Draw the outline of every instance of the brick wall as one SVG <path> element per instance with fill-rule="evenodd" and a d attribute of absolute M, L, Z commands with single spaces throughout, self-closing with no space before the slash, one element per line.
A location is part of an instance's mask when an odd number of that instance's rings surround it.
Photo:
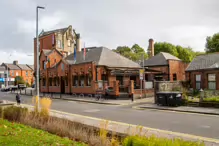
<path fill-rule="evenodd" d="M 177 76 L 177 80 L 181 81 L 184 80 L 185 80 L 185 69 L 187 68 L 188 64 L 181 61 L 173 60 L 168 60 L 169 62 L 169 68 L 170 72 L 169 70 L 170 77 L 170 81 L 173 81 L 173 74 L 176 74 Z"/>
<path fill-rule="evenodd" d="M 27 82 L 31 85 L 33 82 L 33 71 L 31 70 L 22 70 L 21 72 L 21 76 L 22 76 L 25 82 Z M 26 71 L 28 73 L 26 76 Z"/>
<path fill-rule="evenodd" d="M 53 47 L 52 40 L 54 33 L 53 34 L 47 35 L 39 38 L 40 45 L 39 46 L 39 51 L 41 52 L 42 49 L 47 49 L 51 50 Z M 34 68 L 36 71 L 36 63 L 37 59 L 36 61 L 36 55 L 37 51 L 35 50 L 37 50 L 36 45 L 36 37 L 34 40 Z"/>
<path fill-rule="evenodd" d="M 189 81 L 190 81 L 191 85 L 192 88 L 195 89 L 196 89 L 196 75 L 201 75 L 201 88 L 204 89 L 208 89 L 208 74 L 216 74 L 216 89 L 219 90 L 219 70 L 208 70 L 204 71 L 200 71 L 186 72 L 186 78 L 187 76 L 186 80 Z"/>

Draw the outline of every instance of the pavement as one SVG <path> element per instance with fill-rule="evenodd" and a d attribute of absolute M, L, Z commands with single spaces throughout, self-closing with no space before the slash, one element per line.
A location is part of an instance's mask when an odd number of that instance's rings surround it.
<path fill-rule="evenodd" d="M 62 97 L 60 97 L 60 94 L 54 94 L 52 95 L 53 99 L 59 99 L 73 101 L 83 102 L 96 103 L 100 104 L 117 105 L 135 105 L 141 103 L 154 103 L 154 98 L 152 97 L 139 99 L 135 99 L 133 103 L 131 100 L 125 99 L 119 98 L 115 100 L 116 99 L 104 99 L 102 98 L 98 100 L 94 97 L 91 97 L 85 96 L 82 94 L 78 96 L 76 95 L 62 95 Z M 22 89 L 21 94 L 29 96 L 32 96 L 33 92 L 34 94 L 34 89 L 32 88 L 27 88 L 26 92 L 24 89 L 23 91 Z M 45 94 L 44 96 L 41 92 L 40 96 L 51 97 L 51 94 Z M 16 94 L 18 92 L 12 92 L 12 94 Z M 10 93 L 9 91 L 8 93 Z M 20 91 L 19 92 L 20 94 Z"/>
<path fill-rule="evenodd" d="M 90 103 L 74 101 L 62 100 L 54 99 L 52 103 L 51 109 L 57 111 L 65 113 L 87 117 L 95 118 L 105 120 L 113 121 L 118 123 L 122 123 L 125 125 L 140 125 L 148 128 L 146 129 L 151 129 L 161 131 L 165 131 L 168 133 L 178 133 L 175 135 L 187 135 L 202 139 L 210 139 L 213 141 L 219 140 L 219 125 L 218 127 L 219 119 L 219 115 L 213 115 L 199 114 L 183 112 L 171 112 L 163 110 L 159 110 L 149 109 L 141 110 L 132 108 L 134 105 L 121 105 L 117 106 L 113 105 L 109 105 Z M 15 95 L 10 93 L 0 92 L 0 100 L 4 100 L 15 101 Z M 31 96 L 22 95 L 21 98 L 23 104 L 32 105 L 32 100 Z M 139 102 L 138 106 L 142 105 Z M 85 119 L 81 119 L 82 122 Z"/>
<path fill-rule="evenodd" d="M 207 107 L 209 108 L 203 107 L 194 107 L 184 106 L 174 107 L 160 106 L 155 104 L 151 104 L 150 103 L 146 104 L 142 104 L 137 106 L 135 106 L 132 108 L 139 109 L 148 109 L 163 110 L 171 111 L 184 112 L 193 113 L 204 114 L 215 115 L 219 115 L 219 109 L 217 108 L 211 108 Z"/>

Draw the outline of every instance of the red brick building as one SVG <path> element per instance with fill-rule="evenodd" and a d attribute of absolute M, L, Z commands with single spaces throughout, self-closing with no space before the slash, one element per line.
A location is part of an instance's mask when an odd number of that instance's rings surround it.
<path fill-rule="evenodd" d="M 118 95 L 122 92 L 130 93 L 129 87 L 133 86 L 132 76 L 135 76 L 138 80 L 140 65 L 118 54 L 107 48 L 103 47 L 93 47 L 91 48 L 86 48 L 86 57 L 83 51 L 78 51 L 74 59 L 74 53 L 64 58 L 60 59 L 62 56 L 58 53 L 54 59 L 58 59 L 55 63 L 52 59 L 53 53 L 47 53 L 41 50 L 40 60 L 41 66 L 40 75 L 41 79 L 40 86 L 40 92 L 60 93 L 91 94 L 95 94 L 97 90 L 103 90 L 107 86 L 113 87 L 114 91 L 113 95 Z M 50 58 L 50 66 L 47 62 L 47 67 L 42 67 L 45 61 L 45 54 L 48 54 L 46 58 Z M 145 91 L 143 93 L 150 92 L 154 92 L 151 90 Z M 55 50 L 54 49 L 54 53 L 59 51 Z M 139 91 L 132 91 L 137 93 Z"/>
<path fill-rule="evenodd" d="M 150 58 L 144 61 L 144 67 L 152 71 L 154 71 L 152 74 L 151 71 L 148 75 L 148 72 L 145 77 L 146 81 L 161 80 L 171 81 L 178 80 L 180 81 L 185 80 L 185 70 L 189 64 L 182 61 L 178 58 L 170 54 L 165 52 L 161 52 L 158 54 L 154 56 L 154 44 L 153 39 L 150 39 L 149 42 L 149 56 Z"/>
<path fill-rule="evenodd" d="M 80 47 L 80 34 L 76 34 L 75 30 L 71 28 L 73 27 L 71 25 L 65 28 L 49 31 L 42 31 L 39 36 L 39 52 L 41 52 L 43 50 L 50 50 L 55 49 L 62 53 L 65 57 L 66 56 L 74 52 L 74 49 L 76 45 L 79 49 Z M 37 52 L 36 43 L 36 38 L 34 38 L 34 70 L 36 70 L 36 50 Z"/>
<path fill-rule="evenodd" d="M 219 90 L 219 53 L 215 53 L 213 54 L 209 54 L 197 56 L 189 65 L 186 70 L 186 80 L 190 82 L 192 88 L 195 89 L 204 89 L 215 90 Z"/>
<path fill-rule="evenodd" d="M 9 84 L 12 85 L 14 84 L 15 78 L 17 76 L 22 76 L 25 82 L 29 84 L 30 85 L 34 84 L 33 83 L 33 67 L 32 65 L 22 64 L 18 64 L 18 61 L 13 61 L 13 63 L 2 63 L 1 67 L 2 66 L 3 66 L 7 69 L 6 70 L 8 69 Z"/>

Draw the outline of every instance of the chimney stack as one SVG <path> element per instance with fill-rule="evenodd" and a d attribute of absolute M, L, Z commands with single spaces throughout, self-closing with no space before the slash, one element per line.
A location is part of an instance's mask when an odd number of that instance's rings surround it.
<path fill-rule="evenodd" d="M 76 34 L 76 46 L 77 52 L 81 52 L 81 45 L 80 38 L 80 34 Z"/>
<path fill-rule="evenodd" d="M 151 37 L 151 39 L 149 39 L 149 44 L 148 51 L 148 55 L 149 57 L 153 57 L 154 55 L 154 41 Z"/>
<path fill-rule="evenodd" d="M 14 61 L 13 62 L 14 65 L 18 65 L 18 61 L 16 60 Z"/>

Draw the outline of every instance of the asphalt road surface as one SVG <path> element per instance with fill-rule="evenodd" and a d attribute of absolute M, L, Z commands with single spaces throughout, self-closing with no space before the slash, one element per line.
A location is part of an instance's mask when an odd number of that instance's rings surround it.
<path fill-rule="evenodd" d="M 174 112 L 170 112 L 154 110 L 139 110 L 131 108 L 131 106 L 112 106 L 101 104 L 95 104 L 80 102 L 68 101 L 64 100 L 54 99 L 52 103 L 52 109 L 70 113 L 99 118 L 132 124 L 145 126 L 147 127 L 170 131 L 183 133 L 212 138 L 219 139 L 219 116 L 215 116 L 196 114 L 191 114 Z M 15 94 L 0 92 L 0 100 L 4 100 L 15 101 Z M 32 104 L 32 99 L 30 96 L 26 96 L 22 95 L 22 103 L 27 104 Z"/>

